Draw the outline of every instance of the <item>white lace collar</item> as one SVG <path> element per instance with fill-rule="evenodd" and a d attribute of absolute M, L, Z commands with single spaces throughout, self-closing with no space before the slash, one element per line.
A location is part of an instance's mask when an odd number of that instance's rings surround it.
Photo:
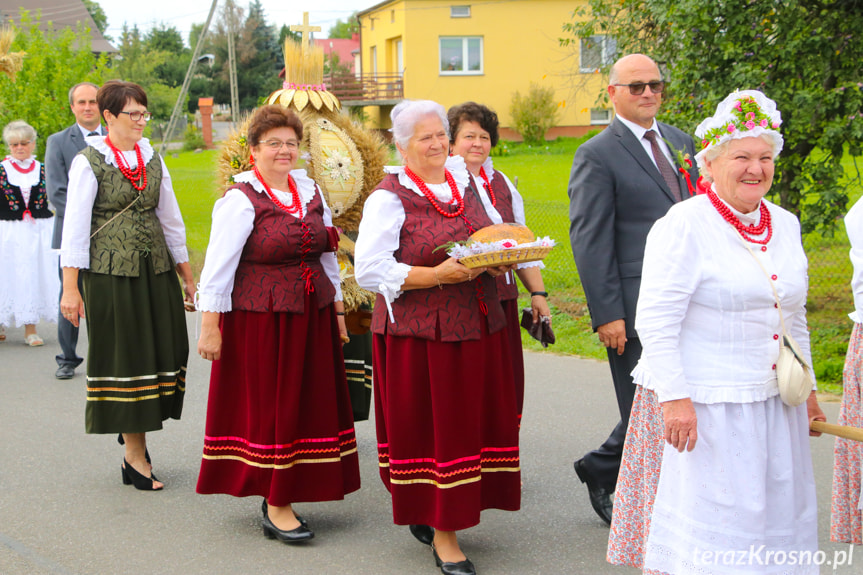
<path fill-rule="evenodd" d="M 315 195 L 317 189 L 317 185 L 312 179 L 308 177 L 305 169 L 297 169 L 289 172 L 296 184 L 303 208 L 303 213 L 306 213 L 306 207 Z M 233 180 L 237 183 L 249 183 L 255 191 L 259 193 L 265 193 L 265 188 L 255 175 L 254 171 L 250 170 L 234 175 Z M 289 204 L 293 200 L 289 191 L 283 191 L 275 188 L 271 188 L 275 196 L 284 203 Z"/>
<path fill-rule="evenodd" d="M 119 167 L 115 158 L 113 152 L 106 142 L 106 136 L 91 136 L 85 138 L 86 143 L 95 148 L 98 152 L 104 156 L 106 163 L 115 167 Z M 141 151 L 143 161 L 146 166 L 154 156 L 154 151 L 147 138 L 141 138 L 137 143 Z M 134 151 L 125 151 L 124 156 L 131 169 L 137 166 L 137 159 Z"/>
<path fill-rule="evenodd" d="M 6 172 L 8 182 L 13 185 L 21 187 L 31 187 L 39 181 L 41 175 L 39 163 L 35 159 L 35 155 L 22 161 L 9 156 L 1 161 Z M 34 166 L 30 172 L 22 173 L 13 168 L 13 164 L 18 166 L 22 169 L 27 169 Z"/>

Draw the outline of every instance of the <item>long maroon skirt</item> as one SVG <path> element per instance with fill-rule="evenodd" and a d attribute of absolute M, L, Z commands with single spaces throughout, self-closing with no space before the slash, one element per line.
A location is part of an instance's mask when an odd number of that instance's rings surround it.
<path fill-rule="evenodd" d="M 375 334 L 373 344 L 374 393 L 380 476 L 392 495 L 394 522 L 399 525 L 424 524 L 447 531 L 464 529 L 479 524 L 482 509 L 494 508 L 514 511 L 520 509 L 520 462 L 518 442 L 517 402 L 511 364 L 506 358 L 509 348 L 505 329 L 490 335 L 483 320 L 481 339 L 472 341 L 442 342 L 438 331 L 436 340 Z"/>
<path fill-rule="evenodd" d="M 511 363 L 516 395 L 517 409 L 517 417 L 519 428 L 521 424 L 525 389 L 525 379 L 523 350 L 519 308 L 517 299 L 501 301 L 507 323 L 505 329 L 506 335 L 509 345 L 509 356 Z"/>
<path fill-rule="evenodd" d="M 339 500 L 360 487 L 356 440 L 337 324 L 333 304 L 318 310 L 315 294 L 308 294 L 305 300 L 305 314 L 233 311 L 223 315 L 221 320 L 222 346 L 221 359 L 213 362 L 209 395 L 202 465 L 196 491 L 201 494 L 224 493 L 236 496 L 264 496 L 274 507 L 296 502 Z"/>

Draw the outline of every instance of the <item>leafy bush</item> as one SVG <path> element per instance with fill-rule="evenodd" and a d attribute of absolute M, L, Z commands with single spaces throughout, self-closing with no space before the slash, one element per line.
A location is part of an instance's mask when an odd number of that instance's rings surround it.
<path fill-rule="evenodd" d="M 517 91 L 515 92 L 510 109 L 514 128 L 528 144 L 540 144 L 544 142 L 546 132 L 556 124 L 559 109 L 554 100 L 554 90 L 550 87 L 544 87 L 532 82 L 527 95 L 523 96 Z"/>
<path fill-rule="evenodd" d="M 183 136 L 183 151 L 191 151 L 205 148 L 205 142 L 201 131 L 197 129 L 193 122 L 188 123 Z"/>

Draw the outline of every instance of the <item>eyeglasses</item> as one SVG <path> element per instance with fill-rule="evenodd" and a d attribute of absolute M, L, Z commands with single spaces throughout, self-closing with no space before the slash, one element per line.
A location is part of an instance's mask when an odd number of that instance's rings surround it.
<path fill-rule="evenodd" d="M 260 142 L 260 144 L 275 152 L 279 152 L 284 145 L 288 151 L 296 151 L 299 146 L 299 142 L 291 140 L 283 142 L 277 139 L 271 139 Z"/>
<path fill-rule="evenodd" d="M 645 87 L 649 86 L 652 93 L 657 94 L 662 93 L 665 87 L 665 81 L 652 81 L 647 83 L 641 82 L 626 84 L 614 84 L 614 86 L 628 87 L 631 95 L 637 96 L 643 94 L 645 90 Z"/>
<path fill-rule="evenodd" d="M 149 121 L 151 118 L 151 113 L 147 111 L 148 112 L 142 112 L 138 111 L 132 112 L 121 111 L 120 114 L 125 114 L 129 115 L 130 120 L 134 122 L 139 122 L 142 118 L 146 121 Z"/>
<path fill-rule="evenodd" d="M 25 147 L 30 145 L 32 141 L 20 141 L 22 142 L 10 143 L 9 146 L 13 148 L 16 147 Z"/>

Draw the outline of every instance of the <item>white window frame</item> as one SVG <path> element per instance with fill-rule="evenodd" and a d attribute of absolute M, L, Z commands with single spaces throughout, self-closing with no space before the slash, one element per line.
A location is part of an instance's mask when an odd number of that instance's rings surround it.
<path fill-rule="evenodd" d="M 439 50 L 438 63 L 440 75 L 484 75 L 484 36 L 439 36 Z M 479 47 L 480 53 L 479 58 L 480 62 L 480 66 L 479 70 L 446 70 L 440 69 L 442 57 L 442 40 L 452 40 L 459 39 L 462 41 L 462 64 L 468 62 L 469 49 L 468 48 L 470 40 L 479 40 Z"/>
<path fill-rule="evenodd" d="M 471 5 L 453 5 L 450 7 L 451 11 L 451 18 L 471 18 Z"/>
<path fill-rule="evenodd" d="M 579 53 L 579 69 L 581 73 L 594 73 L 600 68 L 613 64 L 616 53 L 616 40 L 613 36 L 605 35 L 594 35 L 587 39 L 583 38 L 580 40 Z M 594 62 L 585 62 L 586 46 L 587 41 L 594 43 L 598 46 L 600 59 L 598 65 L 594 65 Z"/>
<path fill-rule="evenodd" d="M 590 125 L 606 125 L 611 123 L 612 117 L 612 110 L 604 108 L 591 108 L 590 111 Z M 605 115 L 603 119 L 599 117 L 600 113 Z"/>
<path fill-rule="evenodd" d="M 374 45 L 370 47 L 370 60 L 371 68 L 370 73 L 376 78 L 378 73 L 377 54 L 377 47 L 378 46 Z"/>

